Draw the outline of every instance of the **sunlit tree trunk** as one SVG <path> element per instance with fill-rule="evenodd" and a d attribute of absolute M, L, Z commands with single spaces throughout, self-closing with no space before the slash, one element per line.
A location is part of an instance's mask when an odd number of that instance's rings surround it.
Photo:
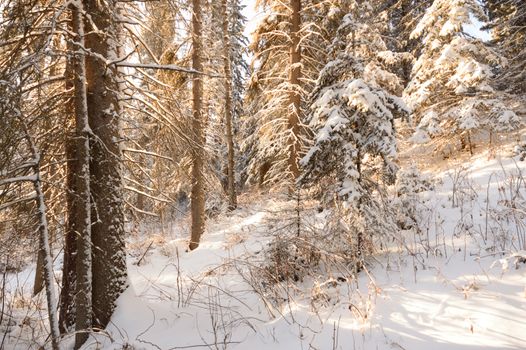
<path fill-rule="evenodd" d="M 232 85 L 231 52 L 229 29 L 229 24 L 227 10 L 227 0 L 222 0 L 221 5 L 222 28 L 223 34 L 223 41 L 224 81 L 225 97 L 224 118 L 226 131 L 227 151 L 227 192 L 229 200 L 229 208 L 234 210 L 237 206 L 237 198 L 235 186 L 235 160 L 233 136 L 232 115 Z"/>
<path fill-rule="evenodd" d="M 292 10 L 291 19 L 291 24 L 290 37 L 291 41 L 290 52 L 290 70 L 289 77 L 290 91 L 289 100 L 290 108 L 288 120 L 289 128 L 291 134 L 289 144 L 290 151 L 289 156 L 289 169 L 295 181 L 299 176 L 298 158 L 300 149 L 300 124 L 301 102 L 300 82 L 301 76 L 301 58 L 300 35 L 299 33 L 301 24 L 301 0 L 291 0 L 290 5 Z"/>
<path fill-rule="evenodd" d="M 192 109 L 193 113 L 192 126 L 193 137 L 192 164 L 191 214 L 192 216 L 191 239 L 189 246 L 190 250 L 197 248 L 205 228 L 205 193 L 203 173 L 204 163 L 204 138 L 202 106 L 203 84 L 202 79 L 202 75 L 194 74 L 193 79 L 192 93 L 193 97 L 193 104 Z M 201 0 L 193 0 L 192 31 L 192 44 L 193 48 L 192 55 L 192 68 L 200 73 L 203 69 L 202 56 L 202 25 Z"/>

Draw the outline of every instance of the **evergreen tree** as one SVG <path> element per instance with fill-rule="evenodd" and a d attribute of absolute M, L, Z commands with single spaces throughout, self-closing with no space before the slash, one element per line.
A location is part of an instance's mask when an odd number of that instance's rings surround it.
<path fill-rule="evenodd" d="M 239 73 L 243 68 L 244 62 L 242 56 L 242 52 L 244 41 L 242 30 L 243 24 L 245 20 L 240 11 L 241 7 L 238 0 L 231 1 L 221 0 L 222 33 L 224 77 L 224 97 L 225 101 L 224 110 L 224 120 L 227 151 L 227 193 L 229 200 L 229 205 L 230 209 L 235 209 L 237 205 L 235 166 L 234 125 L 234 120 L 239 120 L 240 112 L 240 105 L 242 93 L 241 89 L 243 76 Z M 240 66 L 236 69 L 236 63 Z M 239 86 L 234 83 L 241 83 Z"/>
<path fill-rule="evenodd" d="M 425 142 L 433 138 L 443 138 L 444 143 L 450 144 L 450 137 L 459 136 L 463 148 L 467 146 L 472 153 L 472 144 L 471 137 L 473 133 L 482 130 L 510 131 L 516 128 L 519 121 L 517 115 L 504 104 L 501 97 L 491 86 L 494 68 L 502 63 L 503 59 L 498 52 L 479 39 L 471 37 L 464 32 L 464 27 L 471 23 L 471 15 L 482 21 L 486 19 L 480 4 L 474 0 L 434 0 L 410 36 L 420 39 L 424 47 L 413 68 L 412 78 L 405 91 L 406 98 L 413 111 L 413 115 L 418 128 L 413 138 L 414 142 Z"/>
<path fill-rule="evenodd" d="M 247 171 L 249 182 L 267 183 L 271 184 L 284 183 L 290 185 L 299 173 L 297 162 L 304 149 L 306 132 L 304 122 L 307 96 L 312 87 L 317 75 L 323 64 L 330 34 L 320 29 L 319 22 L 323 22 L 327 15 L 337 7 L 326 1 L 292 1 L 286 4 L 279 1 L 260 1 L 261 9 L 266 12 L 266 16 L 255 31 L 251 49 L 254 54 L 252 65 L 253 70 L 247 93 L 249 115 L 243 124 L 244 143 L 243 150 L 248 160 Z"/>
<path fill-rule="evenodd" d="M 427 0 L 384 0 L 379 3 L 377 7 L 379 12 L 378 16 L 380 23 L 380 29 L 388 49 L 393 52 L 402 53 L 406 53 L 404 59 L 399 61 L 396 66 L 391 67 L 391 71 L 400 77 L 404 86 L 409 82 L 414 61 L 414 57 L 419 57 L 422 46 L 418 39 L 411 38 L 411 34 L 428 7 L 433 3 Z"/>
<path fill-rule="evenodd" d="M 345 202 L 351 222 L 357 233 L 356 242 L 357 256 L 364 252 L 365 235 L 378 228 L 378 204 L 373 193 L 381 190 L 381 183 L 393 184 L 398 166 L 395 162 L 396 150 L 396 137 L 394 127 L 394 119 L 409 113 L 401 99 L 392 93 L 401 92 L 401 86 L 398 77 L 388 71 L 385 62 L 396 58 L 397 54 L 388 51 L 379 29 L 375 25 L 376 9 L 369 4 L 359 4 L 352 1 L 341 21 L 331 47 L 331 58 L 320 73 L 312 99 L 310 119 L 310 126 L 314 134 L 313 145 L 301 162 L 305 170 L 302 182 L 309 185 L 324 184 L 325 200 L 333 201 L 334 196 Z"/>
<path fill-rule="evenodd" d="M 519 0 L 484 0 L 485 8 L 490 21 L 488 26 L 491 30 L 494 41 L 497 43 L 504 53 L 508 61 L 508 65 L 502 69 L 498 78 L 499 88 L 509 91 L 523 97 L 526 93 L 526 2 Z"/>
<path fill-rule="evenodd" d="M 75 293 L 76 322 L 75 327 L 76 334 L 75 343 L 75 348 L 79 349 L 89 336 L 88 331 L 91 327 L 92 307 L 92 262 L 91 213 L 90 168 L 90 137 L 92 132 L 90 128 L 87 101 L 87 88 L 85 56 L 82 50 L 84 46 L 84 29 L 83 6 L 81 2 L 71 7 L 72 15 L 72 25 L 75 35 L 75 50 L 73 67 L 74 71 L 73 83 L 74 87 L 75 123 L 76 134 L 75 155 L 78 172 L 75 176 L 74 190 L 80 205 L 76 206 L 76 211 L 69 213 L 77 223 L 75 232 L 77 245 L 76 250 L 75 282 L 76 280 Z"/>
<path fill-rule="evenodd" d="M 517 106 L 517 110 L 521 112 L 523 116 L 526 114 L 526 2 L 518 0 L 484 0 L 485 8 L 490 20 L 488 27 L 491 29 L 493 40 L 507 59 L 507 64 L 500 67 L 498 71 L 494 86 L 499 90 L 509 94 L 506 103 Z M 521 156 L 522 161 L 526 158 L 526 138 L 523 134 L 522 144 L 519 145 L 517 151 Z"/>

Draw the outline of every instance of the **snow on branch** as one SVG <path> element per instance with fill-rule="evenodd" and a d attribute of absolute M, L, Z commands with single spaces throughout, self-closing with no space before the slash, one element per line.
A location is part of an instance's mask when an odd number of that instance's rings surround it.
<path fill-rule="evenodd" d="M 179 66 L 172 64 L 153 64 L 137 63 L 125 61 L 121 62 L 112 62 L 117 66 L 121 67 L 138 68 L 148 69 L 167 70 L 174 71 L 191 74 L 202 75 L 217 78 L 222 78 L 221 75 L 214 74 L 210 74 L 192 69 Z"/>

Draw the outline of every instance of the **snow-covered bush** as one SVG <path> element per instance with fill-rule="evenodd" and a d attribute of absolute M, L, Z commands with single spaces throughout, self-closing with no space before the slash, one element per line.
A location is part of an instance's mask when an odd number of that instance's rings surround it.
<path fill-rule="evenodd" d="M 422 174 L 419 170 L 417 166 L 413 164 L 407 168 L 399 171 L 395 185 L 395 196 L 392 203 L 396 212 L 397 224 L 399 228 L 405 230 L 410 229 L 414 229 L 420 232 L 421 211 L 425 210 L 421 202 L 420 193 L 427 191 L 433 190 L 434 186 L 430 179 Z"/>
<path fill-rule="evenodd" d="M 494 234 L 494 239 L 495 249 L 502 251 L 515 251 L 526 250 L 526 227 L 524 224 L 526 221 L 526 179 L 522 170 L 518 163 L 517 168 L 504 175 L 506 176 L 503 180 L 499 182 L 498 191 L 498 199 L 496 205 L 488 209 L 488 215 L 490 220 L 488 230 Z"/>
<path fill-rule="evenodd" d="M 279 238 L 272 241 L 269 248 L 266 252 L 266 259 L 267 263 L 266 268 L 269 276 L 272 276 L 268 284 L 285 281 L 292 281 L 297 282 L 302 281 L 304 277 L 312 272 L 318 264 L 320 259 L 320 255 L 315 246 L 309 244 L 301 237 L 287 237 L 285 238 Z"/>

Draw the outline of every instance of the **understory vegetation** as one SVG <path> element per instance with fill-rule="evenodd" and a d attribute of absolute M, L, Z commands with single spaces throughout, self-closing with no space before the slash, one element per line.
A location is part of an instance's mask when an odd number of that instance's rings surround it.
<path fill-rule="evenodd" d="M 368 349 L 521 349 L 526 343 L 523 312 L 526 295 L 526 2 L 519 0 L 219 0 L 100 1 L 96 0 L 0 0 L 0 349 L 14 349 Z"/>

